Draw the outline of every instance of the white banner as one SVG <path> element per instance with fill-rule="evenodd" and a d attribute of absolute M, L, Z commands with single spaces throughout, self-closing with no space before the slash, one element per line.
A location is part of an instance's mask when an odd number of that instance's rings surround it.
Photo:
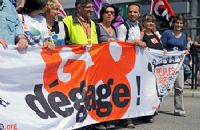
<path fill-rule="evenodd" d="M 90 46 L 73 46 L 59 47 L 54 51 L 50 51 L 45 49 L 33 48 L 29 48 L 25 51 L 19 52 L 14 46 L 10 46 L 5 50 L 0 46 L 0 124 L 0 129 L 5 130 L 69 130 L 105 121 L 149 115 L 153 115 L 159 105 L 161 100 L 173 86 L 174 81 L 182 64 L 184 57 L 183 52 L 170 52 L 164 56 L 162 51 L 137 48 L 132 45 L 120 42 L 113 42 L 105 44 L 101 44 Z"/>

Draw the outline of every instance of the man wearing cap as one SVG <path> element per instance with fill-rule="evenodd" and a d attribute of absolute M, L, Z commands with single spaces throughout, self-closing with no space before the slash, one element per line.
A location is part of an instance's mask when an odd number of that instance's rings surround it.
<path fill-rule="evenodd" d="M 75 6 L 76 8 L 75 16 L 68 16 L 65 18 L 63 20 L 65 27 L 66 34 L 66 38 L 65 39 L 67 43 L 72 44 L 96 44 L 98 43 L 96 29 L 95 23 L 91 20 L 91 16 L 94 10 L 92 0 L 76 0 Z"/>

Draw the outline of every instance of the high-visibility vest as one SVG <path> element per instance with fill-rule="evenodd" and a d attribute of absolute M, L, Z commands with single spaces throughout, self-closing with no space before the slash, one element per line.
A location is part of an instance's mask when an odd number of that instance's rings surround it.
<path fill-rule="evenodd" d="M 74 22 L 73 18 L 71 17 L 73 16 L 67 16 L 67 17 L 63 19 L 63 21 L 67 27 L 68 31 L 68 33 L 70 40 L 68 41 L 70 45 L 71 44 L 97 44 L 98 42 L 97 36 L 95 23 L 91 20 L 90 26 L 91 30 L 91 35 L 89 39 L 86 34 L 86 33 L 83 28 L 81 24 L 78 22 Z"/>

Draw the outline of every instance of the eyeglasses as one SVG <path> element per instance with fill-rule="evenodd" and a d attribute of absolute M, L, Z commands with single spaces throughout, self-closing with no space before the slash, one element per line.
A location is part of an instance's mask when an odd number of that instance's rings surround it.
<path fill-rule="evenodd" d="M 111 13 L 113 15 L 116 13 L 113 11 L 105 11 L 106 15 L 107 14 Z"/>

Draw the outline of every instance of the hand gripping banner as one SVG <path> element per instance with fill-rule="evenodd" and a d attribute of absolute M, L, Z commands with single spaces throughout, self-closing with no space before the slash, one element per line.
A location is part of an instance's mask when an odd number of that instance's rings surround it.
<path fill-rule="evenodd" d="M 162 100 L 173 86 L 175 80 L 183 61 L 184 57 L 183 52 L 170 52 L 164 56 L 162 51 L 146 49 L 142 49 L 133 45 L 121 42 L 112 42 L 103 44 L 80 46 L 71 46 L 59 47 L 52 51 L 45 49 L 31 47 L 20 53 L 14 46 L 10 46 L 5 50 L 0 46 L 0 122 L 1 128 L 13 130 L 69 130 L 78 128 L 92 124 L 113 120 L 140 117 L 140 116 L 153 115 Z"/>

